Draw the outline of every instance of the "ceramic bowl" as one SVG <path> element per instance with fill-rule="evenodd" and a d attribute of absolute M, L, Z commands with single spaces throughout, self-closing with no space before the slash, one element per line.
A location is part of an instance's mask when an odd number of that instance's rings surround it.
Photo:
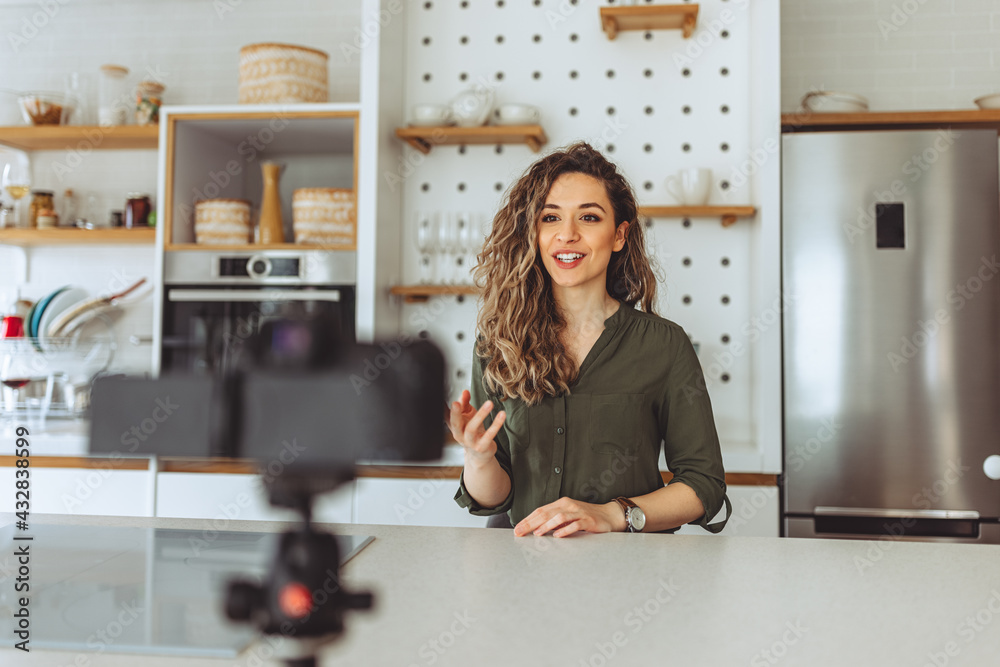
<path fill-rule="evenodd" d="M 805 111 L 819 113 L 844 113 L 865 112 L 869 110 L 867 99 L 859 95 L 850 93 L 831 91 L 818 91 L 809 93 L 802 98 L 802 106 Z"/>
<path fill-rule="evenodd" d="M 425 127 L 449 125 L 453 122 L 451 109 L 449 106 L 441 104 L 419 104 L 412 107 L 410 125 L 415 126 Z"/>
<path fill-rule="evenodd" d="M 494 115 L 495 121 L 498 125 L 516 125 L 537 124 L 540 120 L 540 111 L 538 107 L 525 104 L 506 104 L 499 106 Z"/>
<path fill-rule="evenodd" d="M 987 95 L 976 99 L 975 104 L 981 109 L 1000 109 L 1000 93 L 994 93 L 996 94 Z"/>
<path fill-rule="evenodd" d="M 494 100 L 494 93 L 492 89 L 481 87 L 465 90 L 450 101 L 450 106 L 453 117 L 457 125 L 464 127 L 474 127 L 484 125 L 488 120 L 492 112 Z"/>

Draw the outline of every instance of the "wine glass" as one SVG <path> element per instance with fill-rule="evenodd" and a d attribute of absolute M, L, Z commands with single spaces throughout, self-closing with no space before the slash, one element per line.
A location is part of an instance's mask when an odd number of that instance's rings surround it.
<path fill-rule="evenodd" d="M 442 266 L 439 279 L 439 284 L 453 284 L 454 261 L 452 256 L 456 249 L 457 241 L 456 229 L 457 229 L 456 217 L 454 213 L 448 213 L 439 220 L 437 229 L 438 245 L 438 251 L 441 256 Z"/>
<path fill-rule="evenodd" d="M 457 263 L 460 273 L 459 284 L 472 285 L 472 277 L 471 272 L 474 260 L 476 233 L 476 225 L 473 214 L 466 212 L 461 214 L 458 220 L 457 241 L 459 256 Z"/>
<path fill-rule="evenodd" d="M 417 228 L 415 240 L 417 248 L 420 254 L 419 263 L 421 284 L 431 284 L 433 276 L 433 254 L 435 250 L 436 232 L 435 220 L 425 212 L 416 212 Z"/>
<path fill-rule="evenodd" d="M 29 339 L 25 338 L 6 339 L 0 343 L 0 383 L 5 389 L 5 412 L 9 414 L 12 420 L 16 421 L 17 412 L 23 406 L 27 415 L 27 402 L 25 388 L 37 373 L 33 372 L 32 364 L 33 352 Z"/>
<path fill-rule="evenodd" d="M 14 201 L 14 226 L 21 227 L 21 220 L 19 200 L 25 197 L 30 191 L 30 176 L 28 166 L 16 160 L 7 164 L 4 168 L 2 180 L 2 184 L 4 189 Z"/>

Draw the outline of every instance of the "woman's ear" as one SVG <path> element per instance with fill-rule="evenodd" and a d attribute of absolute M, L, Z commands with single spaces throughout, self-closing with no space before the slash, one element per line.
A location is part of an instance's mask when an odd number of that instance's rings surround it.
<path fill-rule="evenodd" d="M 624 247 L 630 222 L 628 221 L 624 221 L 615 229 L 615 240 L 613 248 L 614 252 L 620 251 Z"/>

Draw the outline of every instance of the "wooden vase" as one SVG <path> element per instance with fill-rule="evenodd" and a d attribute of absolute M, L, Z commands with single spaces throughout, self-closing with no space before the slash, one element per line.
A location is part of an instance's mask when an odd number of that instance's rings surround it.
<path fill-rule="evenodd" d="M 263 194 L 260 211 L 259 226 L 259 244 L 277 244 L 284 243 L 284 231 L 279 186 L 280 175 L 283 168 L 281 163 L 265 161 L 261 163 L 263 182 Z"/>

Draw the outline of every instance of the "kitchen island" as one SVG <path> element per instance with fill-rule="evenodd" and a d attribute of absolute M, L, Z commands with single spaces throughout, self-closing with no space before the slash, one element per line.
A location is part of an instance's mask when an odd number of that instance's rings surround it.
<path fill-rule="evenodd" d="M 640 534 L 583 535 L 566 539 L 518 537 L 499 529 L 406 527 L 346 524 L 326 526 L 336 532 L 376 537 L 343 570 L 345 588 L 375 592 L 375 610 L 350 614 L 345 636 L 322 653 L 321 665 L 643 665 L 661 661 L 688 665 L 775 665 L 975 665 L 994 664 L 1000 644 L 1000 547 L 895 541 L 851 541 Z M 257 642 L 235 659 L 159 657 L 34 649 L 27 654 L 5 645 L 0 650 L 0 663 L 8 667 L 106 666 L 111 667 L 219 667 L 275 664 L 269 645 Z M 212 521 L 170 519 L 34 515 L 34 523 L 92 526 L 212 530 Z M 232 531 L 281 531 L 287 524 L 231 520 L 223 528 Z M 9 601 L 14 587 L 8 576 L 0 590 Z M 35 542 L 36 553 L 45 550 L 45 543 Z M 103 627 L 105 619 L 94 619 L 94 627 Z"/>

